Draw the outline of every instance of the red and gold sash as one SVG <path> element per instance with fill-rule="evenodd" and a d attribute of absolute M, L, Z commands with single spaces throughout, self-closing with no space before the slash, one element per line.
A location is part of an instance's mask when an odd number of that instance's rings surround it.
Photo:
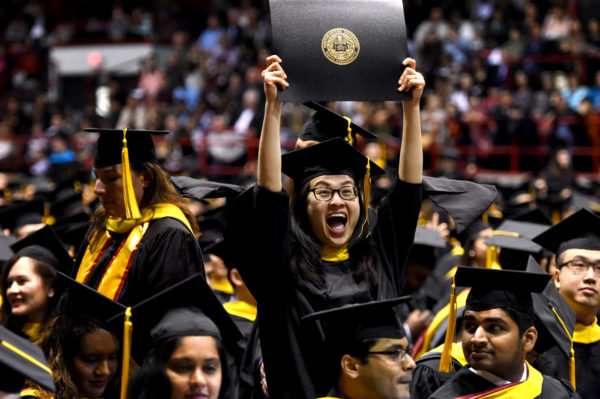
<path fill-rule="evenodd" d="M 97 291 L 114 300 L 118 299 L 137 249 L 142 238 L 146 232 L 151 221 L 167 217 L 173 218 L 182 222 L 192 233 L 192 229 L 183 212 L 177 206 L 167 203 L 162 203 L 143 208 L 140 219 L 120 219 L 108 218 L 105 229 L 97 245 L 92 249 L 89 244 L 86 249 L 75 280 L 85 284 L 112 240 L 110 232 L 123 233 L 129 232 L 128 236 L 121 244 L 111 259 L 98 287 Z"/>
<path fill-rule="evenodd" d="M 512 383 L 493 388 L 482 392 L 466 395 L 456 398 L 457 399 L 523 399 L 532 399 L 538 397 L 542 392 L 543 377 L 541 373 L 532 367 L 526 362 L 526 366 L 528 369 L 528 376 L 525 381 Z"/>

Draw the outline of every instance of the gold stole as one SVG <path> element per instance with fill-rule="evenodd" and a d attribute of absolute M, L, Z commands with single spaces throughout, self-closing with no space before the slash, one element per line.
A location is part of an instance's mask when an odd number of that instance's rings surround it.
<path fill-rule="evenodd" d="M 509 399 L 532 399 L 538 397 L 542 392 L 543 377 L 541 373 L 532 367 L 526 361 L 526 366 L 528 369 L 528 376 L 525 381 L 512 383 L 497 387 L 481 392 L 460 397 L 456 399 Z"/>
<path fill-rule="evenodd" d="M 234 288 L 227 278 L 213 278 L 211 281 L 210 285 L 212 289 L 220 291 L 229 295 L 233 295 L 235 292 Z"/>
<path fill-rule="evenodd" d="M 36 339 L 39 335 L 42 325 L 42 323 L 36 322 L 27 322 L 22 326 L 21 331 L 29 337 L 32 341 Z"/>
<path fill-rule="evenodd" d="M 464 358 L 464 353 L 462 347 L 463 346 L 458 343 L 454 342 L 452 344 L 451 351 L 451 355 L 452 359 L 453 359 L 459 363 L 464 366 L 468 363 L 465 357 Z M 443 349 L 444 345 L 445 344 L 442 344 L 437 347 L 431 350 L 425 354 L 425 355 L 429 353 L 441 353 Z"/>
<path fill-rule="evenodd" d="M 97 291 L 114 300 L 118 299 L 139 244 L 148 228 L 150 221 L 170 217 L 181 221 L 192 233 L 192 229 L 183 212 L 177 206 L 167 203 L 162 203 L 143 208 L 140 219 L 118 219 L 108 218 L 105 229 L 98 243 L 93 249 L 88 245 L 77 273 L 76 280 L 85 284 L 112 240 L 110 232 L 123 233 L 129 232 L 128 236 L 119 247 L 111 259 L 98 287 Z"/>
<path fill-rule="evenodd" d="M 323 247 L 321 251 L 321 259 L 325 261 L 332 262 L 339 262 L 344 261 L 349 259 L 348 247 L 346 245 L 340 248 Z"/>
<path fill-rule="evenodd" d="M 423 344 L 414 359 L 417 360 L 427 352 L 430 350 L 431 342 L 435 333 L 438 329 L 444 320 L 448 319 L 450 308 L 450 304 L 448 304 L 437 313 L 432 322 L 428 328 L 425 333 Z M 467 289 L 458 294 L 456 298 L 457 308 L 458 309 L 465 306 L 469 290 Z"/>
<path fill-rule="evenodd" d="M 253 322 L 255 321 L 257 313 L 257 307 L 249 303 L 242 301 L 236 301 L 232 302 L 228 302 L 223 305 L 225 309 L 229 314 L 244 318 Z"/>
<path fill-rule="evenodd" d="M 600 341 L 600 327 L 597 323 L 596 317 L 591 325 L 587 326 L 578 322 L 575 325 L 573 337 L 573 342 L 584 344 L 591 344 Z"/>

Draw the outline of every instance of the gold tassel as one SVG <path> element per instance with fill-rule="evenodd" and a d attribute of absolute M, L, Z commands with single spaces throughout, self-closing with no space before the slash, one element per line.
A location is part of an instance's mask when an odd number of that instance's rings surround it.
<path fill-rule="evenodd" d="M 354 141 L 351 132 L 352 134 L 351 124 L 351 120 L 349 117 L 345 116 L 343 118 L 347 120 L 348 124 L 347 131 L 347 135 L 345 139 L 345 141 L 349 143 L 350 145 L 354 145 Z"/>
<path fill-rule="evenodd" d="M 122 365 L 121 384 L 121 388 L 120 399 L 127 399 L 127 393 L 129 376 L 130 354 L 131 349 L 132 329 L 132 322 L 130 321 L 131 315 L 131 307 L 127 307 L 125 314 L 124 328 L 123 333 Z"/>
<path fill-rule="evenodd" d="M 54 224 L 56 220 L 54 216 L 50 214 L 50 206 L 47 202 L 44 205 L 44 213 L 42 217 L 42 222 L 45 224 L 50 226 Z"/>
<path fill-rule="evenodd" d="M 452 283 L 451 294 L 449 306 L 448 325 L 447 329 L 440 361 L 439 371 L 448 373 L 453 370 L 451 354 L 452 346 L 454 339 L 456 324 L 456 315 L 457 311 L 456 298 L 456 288 L 455 279 L 453 276 Z"/>
<path fill-rule="evenodd" d="M 562 320 L 554 307 L 552 306 L 552 310 L 556 316 L 570 340 L 570 351 L 571 357 L 569 360 L 569 376 L 571 384 L 576 391 L 576 377 L 575 370 L 576 372 L 575 363 L 575 354 L 573 346 L 573 337 L 569 332 L 566 326 Z"/>
<path fill-rule="evenodd" d="M 123 128 L 123 143 L 121 161 L 122 159 L 122 167 L 123 191 L 126 214 L 126 219 L 139 219 L 141 216 L 136 199 L 132 181 L 126 135 L 127 131 L 127 128 Z"/>

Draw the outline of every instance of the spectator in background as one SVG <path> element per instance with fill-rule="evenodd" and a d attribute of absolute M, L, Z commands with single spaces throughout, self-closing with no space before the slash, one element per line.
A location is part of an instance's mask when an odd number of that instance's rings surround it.
<path fill-rule="evenodd" d="M 126 104 L 122 109 L 116 124 L 114 127 L 118 129 L 126 128 L 133 129 L 146 129 L 147 113 L 147 108 L 142 102 L 145 96 L 145 89 L 138 88 L 133 90 L 127 98 Z"/>
<path fill-rule="evenodd" d="M 442 41 L 447 35 L 450 28 L 448 23 L 444 20 L 444 16 L 441 7 L 433 7 L 430 12 L 429 18 L 421 22 L 416 29 L 413 38 L 416 45 L 419 49 L 423 47 L 431 31 L 436 39 Z"/>
<path fill-rule="evenodd" d="M 581 101 L 589 95 L 589 88 L 585 86 L 580 84 L 580 79 L 578 73 L 573 72 L 568 75 L 568 86 L 561 90 L 561 94 L 567 103 L 569 107 L 573 110 L 577 110 L 578 107 Z"/>
<path fill-rule="evenodd" d="M 556 42 L 567 37 L 569 34 L 572 21 L 571 17 L 567 14 L 565 9 L 559 6 L 555 6 L 549 10 L 544 19 L 542 30 L 542 34 L 545 39 L 552 42 Z"/>
<path fill-rule="evenodd" d="M 592 102 L 593 106 L 596 111 L 600 111 L 600 71 L 596 71 L 594 75 L 594 86 L 590 89 L 588 94 Z"/>
<path fill-rule="evenodd" d="M 145 90 L 146 94 L 151 98 L 156 98 L 165 85 L 165 78 L 163 73 L 157 66 L 157 59 L 154 57 L 149 57 L 145 62 L 145 66 L 143 72 L 141 73 L 139 81 L 137 87 L 141 89 Z"/>
<path fill-rule="evenodd" d="M 220 22 L 218 15 L 214 14 L 210 14 L 207 18 L 206 23 L 206 28 L 203 30 L 198 39 L 198 44 L 200 48 L 204 50 L 209 52 L 216 48 L 219 43 L 220 39 L 224 32 L 224 30 Z"/>

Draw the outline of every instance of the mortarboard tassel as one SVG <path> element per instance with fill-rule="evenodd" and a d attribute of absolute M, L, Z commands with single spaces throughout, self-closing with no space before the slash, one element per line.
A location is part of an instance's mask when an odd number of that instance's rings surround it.
<path fill-rule="evenodd" d="M 132 322 L 130 321 L 131 315 L 131 307 L 127 307 L 125 314 L 123 341 L 122 364 L 121 384 L 121 388 L 120 399 L 127 399 L 127 393 L 129 377 L 130 353 L 131 349 L 132 327 Z"/>
<path fill-rule="evenodd" d="M 54 224 L 56 220 L 55 217 L 50 214 L 50 206 L 47 202 L 44 205 L 44 213 L 42 217 L 42 222 L 47 225 L 51 225 L 50 226 Z"/>
<path fill-rule="evenodd" d="M 369 220 L 368 219 L 368 213 L 370 198 L 371 183 L 370 172 L 370 159 L 367 157 L 366 173 L 364 179 L 364 186 L 363 205 L 365 212 L 365 220 L 361 227 L 361 231 L 359 236 L 361 236 L 364 230 L 365 224 L 367 227 L 367 237 L 370 233 L 370 229 L 368 227 Z"/>
<path fill-rule="evenodd" d="M 571 356 L 569 360 L 569 378 L 574 390 L 576 390 L 575 364 L 575 355 L 573 345 L 573 338 L 569 331 L 554 307 L 551 305 L 552 310 L 556 316 L 566 333 L 569 338 L 570 342 L 570 352 Z"/>
<path fill-rule="evenodd" d="M 448 325 L 447 329 L 440 361 L 439 371 L 449 373 L 452 369 L 451 353 L 456 327 L 456 315 L 457 311 L 456 298 L 456 292 L 455 276 L 452 279 L 452 284 L 448 320 Z"/>
<path fill-rule="evenodd" d="M 123 190 L 126 213 L 126 219 L 139 219 L 141 216 L 136 199 L 132 181 L 130 164 L 129 161 L 129 155 L 126 136 L 127 128 L 123 128 L 123 138 L 122 142 L 123 144 L 121 157 L 122 163 L 123 185 Z"/>
<path fill-rule="evenodd" d="M 348 124 L 347 131 L 348 133 L 345 139 L 345 141 L 349 143 L 350 145 L 354 145 L 354 141 L 352 137 L 352 133 L 351 124 L 352 123 L 350 118 L 346 116 L 342 117 L 347 120 Z"/>
<path fill-rule="evenodd" d="M 488 246 L 486 253 L 486 268 L 497 269 L 502 269 L 498 259 L 498 247 L 494 246 Z M 497 230 L 492 231 L 492 237 L 496 235 L 501 235 L 515 237 L 520 237 L 519 233 L 507 231 Z"/>

